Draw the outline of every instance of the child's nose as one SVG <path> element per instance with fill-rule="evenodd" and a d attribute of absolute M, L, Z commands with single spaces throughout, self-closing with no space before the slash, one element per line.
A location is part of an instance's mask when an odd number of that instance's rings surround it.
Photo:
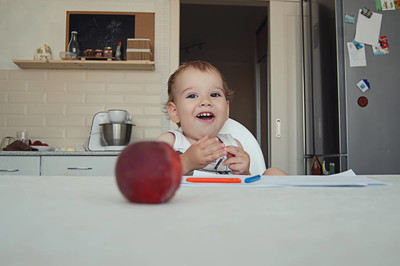
<path fill-rule="evenodd" d="M 211 102 L 209 98 L 203 98 L 201 102 L 201 106 L 211 106 Z"/>

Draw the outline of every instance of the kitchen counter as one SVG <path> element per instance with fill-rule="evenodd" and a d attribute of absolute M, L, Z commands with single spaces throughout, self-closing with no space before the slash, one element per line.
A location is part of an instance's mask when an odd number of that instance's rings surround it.
<path fill-rule="evenodd" d="M 397 265 L 400 258 L 400 175 L 368 176 L 391 185 L 363 187 L 283 187 L 277 188 L 181 187 L 169 203 L 156 205 L 129 204 L 119 192 L 114 177 L 36 176 L 0 176 L 0 249 L 2 265 L 153 265 L 241 265 L 325 265 Z"/>

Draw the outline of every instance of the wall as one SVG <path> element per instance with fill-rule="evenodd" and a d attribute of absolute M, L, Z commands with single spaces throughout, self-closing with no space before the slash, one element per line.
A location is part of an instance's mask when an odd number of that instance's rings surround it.
<path fill-rule="evenodd" d="M 79 146 L 84 145 L 89 135 L 93 114 L 112 108 L 124 108 L 133 114 L 133 121 L 136 125 L 133 134 L 133 139 L 154 138 L 168 127 L 169 121 L 162 114 L 161 107 L 166 98 L 166 82 L 170 74 L 169 43 L 169 0 L 96 0 L 65 1 L 59 0 L 22 0 L 16 1 L 0 0 L 0 44 L 1 48 L 0 53 L 0 138 L 7 136 L 14 136 L 17 130 L 28 130 L 32 139 L 40 139 L 55 147 Z M 32 59 L 36 48 L 46 43 L 52 48 L 54 59 L 58 59 L 58 53 L 64 50 L 66 24 L 65 26 L 66 11 L 118 11 L 155 12 L 155 71 L 118 71 L 104 70 L 98 71 L 58 70 L 21 70 L 11 61 L 15 59 Z"/>
<path fill-rule="evenodd" d="M 221 70 L 225 77 L 230 88 L 235 91 L 235 95 L 230 105 L 230 117 L 242 123 L 256 136 L 256 96 L 255 51 L 256 47 L 255 42 L 256 30 L 267 15 L 267 10 L 266 6 L 240 6 L 218 5 L 198 5 L 188 4 L 181 6 L 181 48 L 180 58 L 182 62 L 196 60 L 202 60 L 209 61 Z M 205 43 L 200 47 L 193 47 L 186 50 L 182 48 L 190 46 L 196 43 Z M 208 18 L 202 21 L 203 16 Z"/>
<path fill-rule="evenodd" d="M 302 107 L 302 50 L 301 7 L 300 3 L 279 1 L 271 1 L 269 22 L 270 32 L 270 75 L 271 109 L 271 165 L 282 169 L 289 174 L 303 174 L 303 163 Z M 276 120 L 281 119 L 281 137 L 276 137 Z"/>

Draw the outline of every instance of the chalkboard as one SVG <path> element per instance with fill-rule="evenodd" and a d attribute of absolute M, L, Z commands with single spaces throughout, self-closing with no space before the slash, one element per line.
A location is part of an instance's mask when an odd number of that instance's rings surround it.
<path fill-rule="evenodd" d="M 74 11 L 67 11 L 66 50 L 70 39 L 71 31 L 78 31 L 78 40 L 81 52 L 79 56 L 83 56 L 86 49 L 103 49 L 106 47 L 112 47 L 115 52 L 118 41 L 121 38 L 122 46 L 122 51 L 123 59 L 127 58 L 124 50 L 127 46 L 126 44 L 128 38 L 147 38 L 152 40 L 152 44 L 154 47 L 154 13 L 124 12 L 96 12 Z M 154 57 L 154 49 L 152 49 L 153 53 L 153 59 Z"/>

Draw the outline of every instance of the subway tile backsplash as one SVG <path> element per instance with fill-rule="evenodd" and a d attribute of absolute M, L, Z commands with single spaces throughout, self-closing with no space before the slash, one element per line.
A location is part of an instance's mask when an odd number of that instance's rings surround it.
<path fill-rule="evenodd" d="M 163 77 L 161 72 L 153 71 L 77 70 L 40 70 L 0 69 L 0 138 L 11 136 L 15 137 L 16 131 L 21 130 L 28 130 L 31 140 L 41 140 L 54 147 L 78 147 L 86 144 L 90 131 L 93 116 L 98 112 L 116 108 L 128 110 L 133 116 L 133 123 L 137 126 L 133 128 L 132 140 L 156 138 L 161 132 L 162 116 L 162 87 Z"/>

